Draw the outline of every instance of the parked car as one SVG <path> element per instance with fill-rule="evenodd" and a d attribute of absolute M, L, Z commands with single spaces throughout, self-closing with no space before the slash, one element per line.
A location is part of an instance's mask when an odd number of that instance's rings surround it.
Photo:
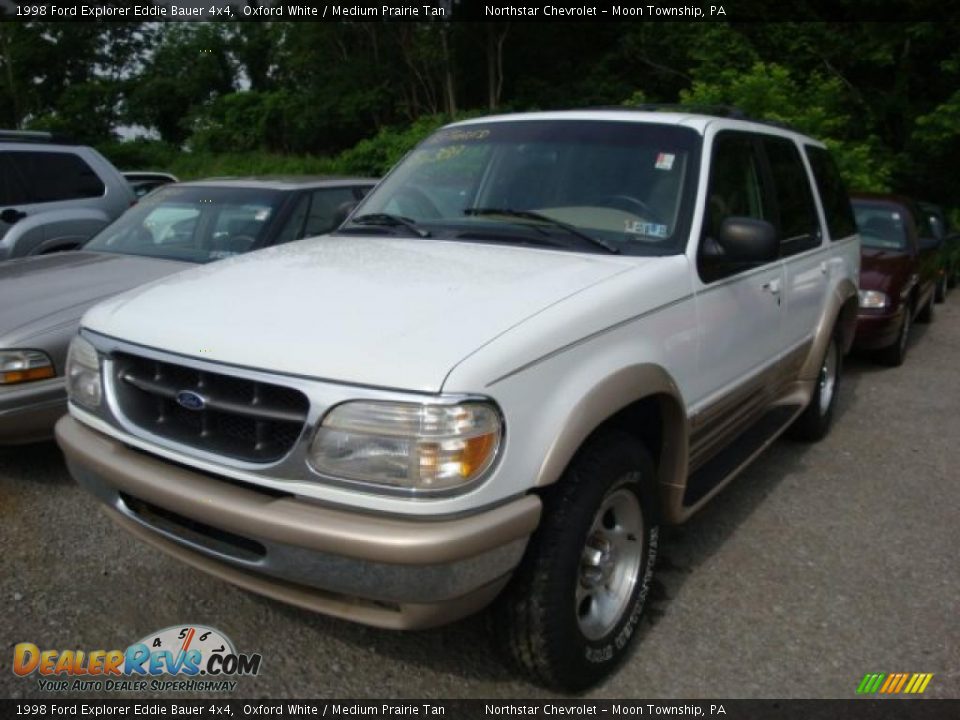
<path fill-rule="evenodd" d="M 68 360 L 70 414 L 56 428 L 72 474 L 128 532 L 213 575 L 276 599 L 371 625 L 410 629 L 449 622 L 495 601 L 500 642 L 533 677 L 548 686 L 577 690 L 601 680 L 627 653 L 650 586 L 662 523 L 685 522 L 784 430 L 811 441 L 828 432 L 836 401 L 842 358 L 853 340 L 860 247 L 848 196 L 826 148 L 814 139 L 782 127 L 726 117 L 623 109 L 514 115 L 466 121 L 437 131 L 404 159 L 333 235 L 182 273 L 102 303 L 86 313 Z"/>
<path fill-rule="evenodd" d="M 940 254 L 941 259 L 935 297 L 937 302 L 944 302 L 950 288 L 954 287 L 960 274 L 960 235 L 951 232 L 946 216 L 941 207 L 930 203 L 917 203 L 924 221 L 921 225 L 921 233 L 935 238 L 941 242 Z"/>
<path fill-rule="evenodd" d="M 55 420 L 67 410 L 64 371 L 68 343 L 75 334 L 83 312 L 99 300 L 193 266 L 332 230 L 341 204 L 358 200 L 374 183 L 369 179 L 288 178 L 267 180 L 243 179 L 194 182 L 168 186 L 156 191 L 84 245 L 80 251 L 0 262 L 0 446 L 50 438 Z"/>
<path fill-rule="evenodd" d="M 178 182 L 178 178 L 172 174 L 159 172 L 141 171 L 124 171 L 123 175 L 131 187 L 136 197 L 140 198 L 157 188 L 172 183 Z"/>
<path fill-rule="evenodd" d="M 96 149 L 62 143 L 49 133 L 4 131 L 0 131 L 0 259 L 76 249 L 128 209 L 136 201 L 133 192 L 123 176 Z"/>
<path fill-rule="evenodd" d="M 862 255 L 857 326 L 855 345 L 860 350 L 874 351 L 877 359 L 886 364 L 897 366 L 903 363 L 908 349 L 910 330 L 914 320 L 925 323 L 932 321 L 939 268 L 939 241 L 930 237 L 922 237 L 917 220 L 921 212 L 914 201 L 897 195 L 857 193 L 852 196 L 852 202 L 861 238 Z"/>

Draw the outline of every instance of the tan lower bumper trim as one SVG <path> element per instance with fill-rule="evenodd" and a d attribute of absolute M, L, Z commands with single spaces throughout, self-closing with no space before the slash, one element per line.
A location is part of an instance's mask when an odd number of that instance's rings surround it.
<path fill-rule="evenodd" d="M 123 529 L 149 544 L 199 570 L 255 593 L 308 610 L 371 626 L 400 630 L 422 629 L 444 625 L 480 611 L 496 597 L 510 579 L 508 575 L 461 597 L 435 604 L 383 604 L 322 591 L 257 574 L 249 573 L 208 558 L 167 540 L 110 508 L 103 507 L 104 512 Z"/>
<path fill-rule="evenodd" d="M 461 518 L 438 520 L 422 517 L 411 519 L 381 516 L 323 506 L 291 496 L 275 497 L 250 488 L 234 485 L 134 450 L 65 416 L 56 425 L 56 438 L 68 461 L 91 469 L 118 490 L 184 516 L 226 530 L 307 549 L 361 560 L 402 565 L 424 565 L 454 562 L 475 556 L 530 535 L 538 524 L 542 505 L 537 495 L 527 495 L 494 508 Z"/>

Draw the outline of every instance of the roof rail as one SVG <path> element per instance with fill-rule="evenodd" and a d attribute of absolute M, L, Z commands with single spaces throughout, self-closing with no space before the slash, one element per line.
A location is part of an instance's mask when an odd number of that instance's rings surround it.
<path fill-rule="evenodd" d="M 610 110 L 648 112 L 666 112 L 687 113 L 712 116 L 747 121 L 797 132 L 803 132 L 786 122 L 775 120 L 752 117 L 739 107 L 727 105 L 707 105 L 672 103 L 642 103 L 637 105 L 606 106 L 585 108 L 589 110 Z"/>
<path fill-rule="evenodd" d="M 0 129 L 0 142 L 48 143 L 73 144 L 71 139 L 63 135 L 46 131 L 24 131 Z"/>

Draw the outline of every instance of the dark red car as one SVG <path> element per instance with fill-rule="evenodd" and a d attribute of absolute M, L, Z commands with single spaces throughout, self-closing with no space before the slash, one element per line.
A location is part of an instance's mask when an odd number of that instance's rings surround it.
<path fill-rule="evenodd" d="M 890 365 L 901 365 L 906 354 L 912 321 L 927 322 L 932 321 L 939 259 L 939 240 L 925 236 L 918 221 L 921 216 L 914 201 L 897 195 L 854 193 L 851 199 L 861 239 L 860 301 L 855 344 L 857 349 L 874 351 L 879 360 Z"/>

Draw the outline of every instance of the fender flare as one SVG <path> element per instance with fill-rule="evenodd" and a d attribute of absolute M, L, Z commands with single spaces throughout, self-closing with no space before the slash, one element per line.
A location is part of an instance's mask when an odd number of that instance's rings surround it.
<path fill-rule="evenodd" d="M 685 482 L 687 471 L 689 432 L 685 406 L 677 384 L 663 367 L 652 364 L 639 364 L 620 369 L 597 383 L 574 405 L 562 427 L 555 437 L 541 465 L 534 486 L 541 487 L 555 483 L 561 476 L 577 452 L 590 435 L 605 422 L 627 407 L 641 400 L 654 399 L 658 402 L 662 424 L 660 448 L 651 448 L 659 458 L 657 469 L 658 488 L 652 488 L 662 500 L 663 485 L 678 485 Z"/>
<path fill-rule="evenodd" d="M 826 352 L 827 346 L 836 328 L 840 331 L 843 354 L 849 352 L 853 342 L 855 333 L 858 307 L 858 288 L 851 278 L 844 278 L 834 288 L 827 301 L 824 313 L 815 333 L 810 351 L 799 373 L 799 380 L 815 380 L 818 376 L 822 359 Z"/>

